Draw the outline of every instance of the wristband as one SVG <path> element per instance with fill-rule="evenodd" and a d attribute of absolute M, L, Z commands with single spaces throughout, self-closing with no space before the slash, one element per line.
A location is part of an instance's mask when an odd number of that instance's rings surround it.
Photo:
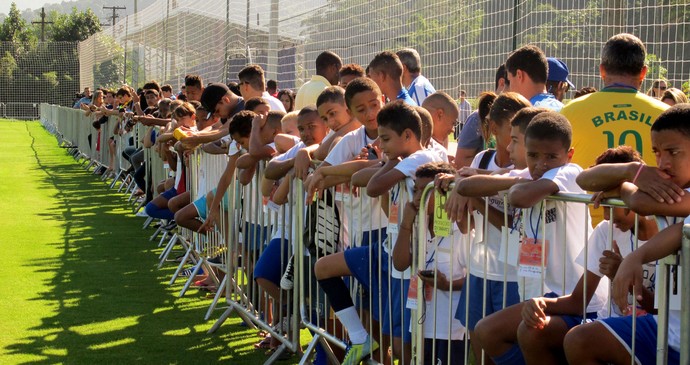
<path fill-rule="evenodd" d="M 632 181 L 633 184 L 635 184 L 641 172 L 645 165 L 641 163 Z"/>

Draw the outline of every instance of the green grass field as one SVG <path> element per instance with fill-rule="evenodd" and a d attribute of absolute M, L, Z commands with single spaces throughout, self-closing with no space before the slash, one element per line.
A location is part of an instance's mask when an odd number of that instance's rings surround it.
<path fill-rule="evenodd" d="M 0 119 L 0 144 L 4 152 L 0 164 L 0 202 L 6 220 L 0 236 L 0 245 L 4 252 L 0 259 L 0 364 L 111 364 L 134 363 L 157 364 L 198 364 L 222 361 L 233 364 L 262 364 L 266 358 L 262 352 L 253 349 L 252 344 L 258 340 L 255 331 L 239 325 L 240 320 L 233 315 L 215 335 L 205 334 L 221 312 L 217 311 L 208 323 L 202 320 L 210 301 L 202 292 L 190 290 L 184 298 L 176 298 L 183 281 L 171 287 L 166 284 L 174 269 L 172 265 L 156 270 L 158 249 L 147 239 L 152 231 L 141 231 L 142 218 L 135 218 L 122 195 L 107 189 L 103 182 L 83 170 L 37 122 L 14 122 Z"/>

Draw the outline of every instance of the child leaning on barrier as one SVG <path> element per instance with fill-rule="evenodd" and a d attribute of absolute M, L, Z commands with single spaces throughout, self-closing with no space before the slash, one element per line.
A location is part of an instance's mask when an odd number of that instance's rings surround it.
<path fill-rule="evenodd" d="M 465 330 L 460 321 L 454 318 L 448 321 L 448 313 L 455 313 L 460 301 L 460 294 L 465 281 L 465 249 L 459 229 L 453 224 L 450 237 L 437 236 L 434 230 L 433 195 L 427 206 L 427 226 L 425 260 L 425 266 L 418 268 L 417 277 L 424 282 L 425 297 L 425 310 L 423 315 L 425 344 L 423 364 L 434 365 L 464 364 L 464 342 Z M 453 165 L 442 163 L 428 163 L 421 166 L 415 171 L 414 199 L 406 203 L 400 225 L 395 247 L 392 256 L 395 269 L 403 271 L 410 267 L 412 258 L 412 244 L 416 244 L 413 238 L 413 226 L 421 204 L 422 194 L 425 188 L 438 174 L 456 174 Z M 407 298 L 409 307 L 412 298 Z M 450 363 L 446 362 L 450 352 Z M 411 285 L 416 286 L 414 279 Z"/>
<path fill-rule="evenodd" d="M 509 238 L 508 246 L 514 245 L 518 250 L 508 252 L 508 262 L 518 262 L 518 276 L 542 278 L 545 296 L 559 296 L 571 293 L 584 270 L 581 266 L 575 264 L 575 260 L 591 230 L 587 216 L 589 212 L 585 204 L 543 200 L 556 192 L 585 193 L 574 181 L 582 169 L 570 161 L 574 151 L 570 146 L 572 131 L 569 121 L 560 114 L 553 112 L 544 112 L 537 115 L 529 124 L 525 132 L 526 161 L 528 168 L 521 181 L 511 187 L 508 194 L 508 202 L 515 208 L 524 208 L 519 222 L 514 218 L 512 223 L 524 225 L 524 238 L 516 234 Z M 477 323 L 472 341 L 477 341 L 484 351 L 497 364 L 524 363 L 517 341 L 517 330 L 522 320 L 521 314 L 524 303 L 518 303 L 484 318 Z M 587 309 L 588 316 L 594 316 L 601 308 L 590 305 Z"/>
<path fill-rule="evenodd" d="M 655 153 L 658 169 L 640 164 L 624 166 L 600 165 L 586 171 L 596 176 L 597 184 L 603 192 L 596 198 L 620 197 L 630 209 L 642 215 L 657 214 L 657 222 L 665 228 L 639 248 L 622 260 L 612 284 L 614 301 L 624 314 L 631 314 L 628 296 L 634 287 L 637 303 L 644 299 L 639 295 L 643 290 L 643 264 L 653 262 L 676 252 L 680 247 L 682 232 L 683 218 L 690 214 L 690 126 L 687 122 L 690 117 L 690 105 L 682 104 L 670 108 L 663 112 L 651 126 L 652 149 Z M 657 345 L 657 323 L 654 315 L 648 314 L 637 317 L 635 334 L 631 316 L 609 318 L 576 327 L 567 334 L 564 341 L 566 357 L 570 363 L 601 363 L 624 364 L 631 363 L 632 338 L 635 338 L 635 357 L 637 362 L 644 365 L 656 363 Z M 668 364 L 678 364 L 680 347 L 680 310 L 670 309 L 669 314 L 668 343 Z"/>
<path fill-rule="evenodd" d="M 641 245 L 658 232 L 655 221 L 641 217 L 637 226 L 635 225 L 636 215 L 628 209 L 617 207 L 612 209 L 604 208 L 604 220 L 595 227 L 588 241 L 587 260 L 587 272 L 582 276 L 571 294 L 555 298 L 551 297 L 539 297 L 528 300 L 522 308 L 522 322 L 518 329 L 518 341 L 526 362 L 530 364 L 557 364 L 565 362 L 565 355 L 562 344 L 565 336 L 569 329 L 581 323 L 584 309 L 582 304 L 597 300 L 605 302 L 598 304 L 604 308 L 598 313 L 601 319 L 609 316 L 605 300 L 608 291 L 608 280 L 601 281 L 603 274 L 612 279 L 621 260 L 621 256 L 628 256 L 635 248 L 635 243 Z M 621 146 L 604 151 L 596 160 L 596 164 L 618 164 L 636 162 L 641 162 L 638 153 L 628 146 Z M 645 298 L 645 309 L 650 310 L 653 306 L 653 294 L 650 290 L 653 286 L 654 266 L 646 266 L 647 276 L 643 294 Z M 585 267 L 585 250 L 577 257 L 577 263 Z M 577 177 L 581 185 L 588 180 L 584 173 Z M 609 245 L 609 231 L 612 232 L 612 243 Z M 615 311 L 611 316 L 618 316 L 619 312 Z"/>

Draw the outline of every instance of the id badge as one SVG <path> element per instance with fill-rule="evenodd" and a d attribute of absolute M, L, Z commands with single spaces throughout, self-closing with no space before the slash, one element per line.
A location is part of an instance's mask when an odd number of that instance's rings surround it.
<path fill-rule="evenodd" d="M 452 231 L 451 227 L 451 222 L 444 208 L 445 206 L 447 197 L 436 190 L 434 192 L 434 220 L 433 225 L 434 233 L 438 236 L 443 237 L 447 237 L 451 236 Z"/>
<path fill-rule="evenodd" d="M 484 216 L 475 210 L 472 214 L 474 219 L 475 242 L 476 243 L 480 244 L 484 244 L 485 243 L 484 238 Z"/>
<path fill-rule="evenodd" d="M 389 206 L 389 215 L 388 219 L 389 221 L 388 228 L 387 230 L 388 234 L 395 234 L 399 233 L 398 225 L 399 219 L 398 221 L 399 213 L 399 205 L 400 204 L 396 203 L 395 204 L 391 203 Z"/>
<path fill-rule="evenodd" d="M 547 265 L 548 247 L 548 240 L 536 240 L 532 238 L 525 237 L 520 244 L 518 275 L 526 277 L 540 277 L 544 271 Z M 542 255 L 543 257 L 543 262 L 544 266 L 542 268 Z"/>
<path fill-rule="evenodd" d="M 406 304 L 406 308 L 413 310 L 417 310 L 418 308 L 417 298 L 418 282 L 419 278 L 416 276 L 412 276 L 410 279 Z"/>

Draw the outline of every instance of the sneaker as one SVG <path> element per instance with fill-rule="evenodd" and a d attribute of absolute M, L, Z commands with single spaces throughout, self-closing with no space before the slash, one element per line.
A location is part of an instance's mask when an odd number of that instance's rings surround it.
<path fill-rule="evenodd" d="M 146 214 L 145 209 L 142 209 L 138 211 L 135 216 L 138 217 L 149 217 L 147 213 Z"/>
<path fill-rule="evenodd" d="M 280 281 L 280 285 L 281 289 L 286 290 L 292 290 L 294 286 L 294 267 L 293 263 L 294 259 L 294 254 L 288 261 L 287 266 L 285 272 Z"/>
<path fill-rule="evenodd" d="M 364 360 L 370 357 L 373 352 L 378 349 L 379 346 L 377 342 L 368 335 L 365 342 L 361 344 L 355 344 L 351 345 L 348 349 L 345 357 L 342 363 L 344 365 L 358 365 Z"/>

